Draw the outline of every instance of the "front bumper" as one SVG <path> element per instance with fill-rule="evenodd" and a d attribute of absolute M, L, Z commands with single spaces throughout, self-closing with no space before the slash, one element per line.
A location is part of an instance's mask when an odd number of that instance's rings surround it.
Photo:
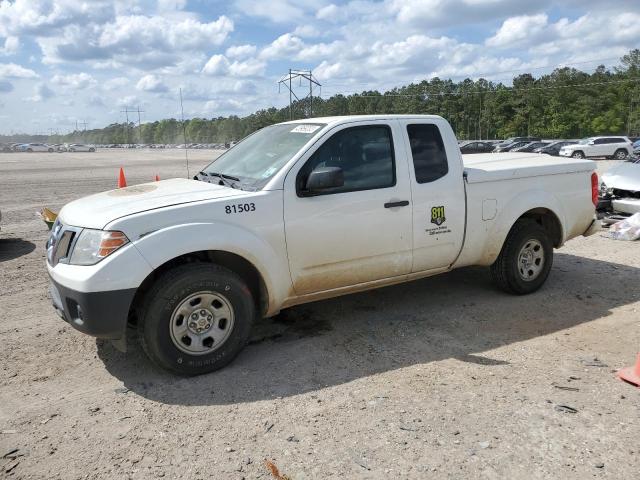
<path fill-rule="evenodd" d="M 604 225 L 610 225 L 625 219 L 634 214 L 640 212 L 640 199 L 630 198 L 613 199 L 609 198 L 600 198 L 597 208 L 598 216 Z"/>
<path fill-rule="evenodd" d="M 129 310 L 137 289 L 129 289 L 99 292 L 81 292 L 65 287 L 50 277 L 50 293 L 52 304 L 62 319 L 81 332 L 95 337 L 113 340 L 123 339 L 125 335 Z"/>

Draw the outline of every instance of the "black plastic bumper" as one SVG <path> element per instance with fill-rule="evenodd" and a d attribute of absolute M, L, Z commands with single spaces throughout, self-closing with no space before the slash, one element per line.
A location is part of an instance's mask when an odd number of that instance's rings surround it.
<path fill-rule="evenodd" d="M 69 324 L 81 332 L 95 337 L 113 340 L 117 340 L 125 337 L 128 316 L 130 307 L 137 289 L 130 289 L 100 292 L 80 292 L 65 287 L 51 279 L 50 294 L 53 305 L 59 315 Z"/>

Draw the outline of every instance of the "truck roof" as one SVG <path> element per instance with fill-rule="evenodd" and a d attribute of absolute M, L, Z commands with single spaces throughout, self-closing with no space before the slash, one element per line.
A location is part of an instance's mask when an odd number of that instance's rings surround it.
<path fill-rule="evenodd" d="M 435 115 L 413 115 L 391 114 L 375 114 L 373 115 L 353 115 L 339 116 L 319 117 L 294 120 L 281 123 L 290 124 L 294 124 L 323 123 L 329 125 L 333 125 L 353 121 L 381 120 L 404 119 L 442 119 L 442 117 Z"/>

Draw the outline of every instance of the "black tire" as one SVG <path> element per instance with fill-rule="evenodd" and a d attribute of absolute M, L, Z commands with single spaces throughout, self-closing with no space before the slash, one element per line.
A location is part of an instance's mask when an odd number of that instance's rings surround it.
<path fill-rule="evenodd" d="M 585 157 L 584 153 L 581 151 L 576 151 L 570 156 L 573 158 L 580 159 L 584 159 Z"/>
<path fill-rule="evenodd" d="M 95 148 L 89 148 L 89 152 L 95 152 Z"/>
<path fill-rule="evenodd" d="M 618 160 L 623 160 L 627 158 L 628 157 L 628 153 L 626 150 L 622 149 L 618 149 L 614 154 L 615 155 L 611 158 Z"/>
<path fill-rule="evenodd" d="M 48 151 L 49 153 L 53 153 L 55 151 L 51 148 L 49 148 Z"/>
<path fill-rule="evenodd" d="M 539 289 L 546 280 L 552 267 L 553 257 L 553 245 L 544 228 L 534 221 L 529 219 L 521 219 L 516 222 L 508 234 L 499 256 L 490 268 L 492 278 L 496 285 L 508 293 L 522 295 L 531 293 Z M 542 265 L 537 276 L 528 280 L 524 279 L 525 272 L 521 272 L 520 255 L 523 250 L 532 240 L 541 246 L 543 257 Z"/>
<path fill-rule="evenodd" d="M 30 147 L 29 149 L 28 147 L 27 152 L 32 153 L 33 151 Z"/>
<path fill-rule="evenodd" d="M 75 149 L 73 148 L 69 148 L 68 151 L 71 152 L 75 152 Z"/>
<path fill-rule="evenodd" d="M 146 295 L 142 309 L 139 313 L 139 336 L 144 351 L 153 362 L 162 368 L 178 374 L 188 376 L 208 373 L 224 367 L 236 357 L 248 341 L 256 311 L 253 296 L 243 280 L 235 273 L 227 269 L 216 265 L 203 263 L 194 263 L 174 268 L 159 277 Z M 170 332 L 172 315 L 178 306 L 192 295 L 202 291 L 212 292 L 225 298 L 233 308 L 234 317 L 230 332 L 224 342 L 210 353 L 194 355 L 184 352 L 177 347 Z"/>

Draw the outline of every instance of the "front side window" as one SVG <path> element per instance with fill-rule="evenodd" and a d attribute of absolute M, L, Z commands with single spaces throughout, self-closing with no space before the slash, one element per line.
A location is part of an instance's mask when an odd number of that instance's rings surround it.
<path fill-rule="evenodd" d="M 297 176 L 297 192 L 304 192 L 309 174 L 317 167 L 338 167 L 342 169 L 344 176 L 344 186 L 328 189 L 321 194 L 329 194 L 363 190 L 385 188 L 394 186 L 396 182 L 392 135 L 389 127 L 385 125 L 373 125 L 347 128 L 336 133 L 327 140 L 309 159 Z"/>
<path fill-rule="evenodd" d="M 431 182 L 436 180 L 444 176 L 448 173 L 448 164 L 444 144 L 441 135 L 437 126 L 433 124 L 409 124 L 407 128 L 413 160 L 416 180 L 419 184 Z"/>

